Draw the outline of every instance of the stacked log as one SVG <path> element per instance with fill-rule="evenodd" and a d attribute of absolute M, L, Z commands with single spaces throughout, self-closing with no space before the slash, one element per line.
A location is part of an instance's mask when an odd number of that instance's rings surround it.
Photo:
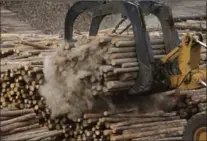
<path fill-rule="evenodd" d="M 76 140 L 144 140 L 162 138 L 163 140 L 168 139 L 180 139 L 185 121 L 186 120 L 180 120 L 176 114 L 168 114 L 159 116 L 151 114 L 136 114 L 131 111 L 126 112 L 110 113 L 106 112 L 102 114 L 98 113 L 89 113 L 80 118 L 75 121 L 71 120 L 69 115 L 63 115 L 54 119 L 50 118 L 50 110 L 46 105 L 45 100 L 39 93 L 39 86 L 44 83 L 43 69 L 43 57 L 50 54 L 54 51 L 50 49 L 51 44 L 45 40 L 37 39 L 35 37 L 31 40 L 31 36 L 23 40 L 16 42 L 12 41 L 19 36 L 10 36 L 3 36 L 3 42 L 0 47 L 3 47 L 3 52 L 1 52 L 1 57 L 5 64 L 4 73 L 1 73 L 1 108 L 5 107 L 23 109 L 33 108 L 38 117 L 40 125 L 47 125 L 50 130 L 64 131 L 64 138 L 68 138 Z M 93 76 L 89 80 L 92 85 L 92 95 L 95 96 L 102 94 L 107 95 L 115 92 L 127 90 L 133 85 L 139 69 L 139 65 L 136 58 L 135 49 L 135 43 L 131 35 L 123 36 L 114 36 L 97 37 L 99 48 L 106 49 L 106 53 L 103 58 L 104 63 L 100 65 L 98 71 L 100 78 L 100 80 Z M 204 97 L 204 92 L 200 95 L 189 95 L 182 103 L 188 106 L 182 106 L 178 107 L 179 111 L 178 115 L 187 118 L 189 116 L 182 116 L 185 111 L 191 111 L 191 115 L 197 113 L 194 106 L 202 112 L 205 108 L 205 101 L 201 101 Z M 159 59 L 165 55 L 164 44 L 162 40 L 151 40 L 151 44 L 153 49 L 154 58 Z M 64 50 L 66 51 L 72 48 L 81 47 L 76 44 L 70 44 L 69 46 L 65 46 Z M 202 65 L 206 59 L 206 50 L 202 50 L 202 55 L 204 60 L 200 61 Z M 155 132 L 156 128 L 161 128 L 166 129 L 166 131 L 162 130 Z M 71 65 L 73 69 L 76 64 L 71 61 Z M 17 64 L 25 64 L 26 65 L 20 66 Z M 196 98 L 197 102 L 190 102 L 190 101 L 195 101 Z M 167 124 L 171 125 L 173 126 L 167 126 Z"/>
<path fill-rule="evenodd" d="M 75 130 L 67 136 L 71 136 L 75 140 L 109 140 L 113 141 L 132 140 L 145 140 L 150 137 L 153 139 L 159 138 L 174 137 L 179 137 L 182 135 L 183 127 L 186 123 L 186 120 L 180 120 L 178 116 L 174 113 L 162 113 L 158 112 L 142 114 L 135 113 L 129 110 L 128 111 L 118 112 L 119 113 L 104 112 L 103 114 L 91 113 L 85 113 L 82 119 L 78 119 L 78 124 Z M 158 132 L 157 129 L 162 129 L 160 128 L 166 129 Z"/>
<path fill-rule="evenodd" d="M 99 67 L 99 71 L 98 76 L 102 77 L 100 78 L 94 78 L 94 76 L 91 78 L 92 88 L 93 89 L 92 94 L 94 95 L 105 94 L 109 94 L 112 92 L 116 91 L 116 92 L 121 90 L 122 91 L 130 89 L 135 83 L 135 81 L 137 77 L 137 73 L 139 70 L 139 65 L 135 51 L 136 51 L 135 46 L 135 42 L 131 36 L 119 36 L 114 35 L 110 36 L 106 36 L 104 37 L 102 36 L 98 37 L 98 36 L 93 40 L 99 40 L 99 44 L 97 48 L 101 48 L 106 49 L 106 51 L 104 55 L 103 53 L 102 63 Z M 160 59 L 166 54 L 165 50 L 165 46 L 163 40 L 161 39 L 156 39 L 152 40 L 151 39 L 151 44 L 153 51 L 153 55 L 156 60 Z M 201 58 L 200 65 L 204 64 L 206 60 L 206 49 L 202 49 L 201 54 Z M 69 48 L 71 47 L 64 47 L 68 50 L 65 50 L 67 55 L 73 54 Z M 71 48 L 81 48 L 81 46 L 72 45 L 73 47 Z M 71 64 L 74 64 L 74 62 L 70 60 L 69 60 Z M 67 60 L 67 57 L 65 57 L 65 60 Z M 84 46 L 86 45 L 81 45 Z M 95 82 L 98 81 L 100 82 Z"/>
<path fill-rule="evenodd" d="M 64 133 L 61 132 L 63 131 L 52 130 L 54 131 L 49 131 L 48 128 L 44 127 L 41 127 L 38 122 L 38 118 L 35 113 L 33 109 L 27 109 L 23 110 L 13 109 L 3 108 L 5 109 L 1 109 L 0 120 L 1 121 L 0 126 L 1 126 L 0 135 L 2 141 L 13 140 L 18 141 L 29 140 L 38 141 L 43 139 L 48 138 L 59 136 Z"/>
<path fill-rule="evenodd" d="M 185 20 L 187 21 L 175 23 L 175 27 L 180 30 L 189 30 L 193 31 L 206 32 L 206 20 Z"/>
<path fill-rule="evenodd" d="M 194 115 L 196 114 L 207 110 L 206 107 L 206 88 L 202 88 L 204 89 L 194 90 L 192 90 L 183 92 L 183 94 L 181 93 L 183 95 L 181 100 L 179 102 L 176 109 L 177 110 L 177 114 L 180 115 L 181 118 L 189 119 Z"/>
<path fill-rule="evenodd" d="M 42 68 L 35 67 L 29 66 L 19 66 L 18 68 L 14 69 L 9 69 L 4 73 L 1 74 L 2 85 L 1 86 L 2 91 L 1 92 L 1 107 L 17 108 L 21 109 L 28 108 L 33 108 L 38 115 L 40 109 L 45 109 L 45 105 L 44 100 L 40 95 L 38 90 L 39 90 L 40 85 L 43 84 L 44 80 L 43 71 L 42 73 Z"/>

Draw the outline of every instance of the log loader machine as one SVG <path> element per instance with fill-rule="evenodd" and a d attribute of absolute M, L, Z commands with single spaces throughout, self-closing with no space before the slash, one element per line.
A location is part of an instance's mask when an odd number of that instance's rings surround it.
<path fill-rule="evenodd" d="M 124 1 L 79 1 L 70 7 L 67 13 L 65 21 L 65 42 L 73 42 L 73 27 L 75 19 L 82 13 L 88 11 L 92 13 L 92 19 L 90 27 L 89 36 L 96 36 L 98 33 L 99 27 L 103 19 L 108 15 L 121 13 L 125 17 L 131 22 L 136 48 L 137 59 L 140 67 L 136 81 L 136 84 L 129 90 L 129 94 L 141 94 L 158 91 L 161 92 L 171 89 L 187 89 L 191 90 L 206 87 L 206 67 L 199 67 L 201 48 L 207 46 L 201 41 L 203 40 L 201 34 L 192 35 L 188 32 L 181 41 L 174 26 L 174 21 L 170 7 L 161 3 L 150 1 L 140 1 L 136 2 Z M 152 14 L 156 16 L 161 23 L 166 54 L 161 60 L 157 61 L 153 58 L 152 49 L 150 42 L 149 34 L 147 34 L 144 16 L 149 14 Z M 193 116 L 189 121 L 183 134 L 183 141 L 206 141 L 206 132 L 207 119 L 205 112 Z M 176 95 L 173 95 L 173 99 L 179 99 L 180 95 Z"/>

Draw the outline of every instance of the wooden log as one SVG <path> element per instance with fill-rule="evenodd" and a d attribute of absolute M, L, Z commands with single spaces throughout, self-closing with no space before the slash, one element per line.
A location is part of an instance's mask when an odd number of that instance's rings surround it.
<path fill-rule="evenodd" d="M 182 22 L 188 20 L 197 20 L 206 19 L 206 15 L 205 14 L 203 15 L 195 15 L 185 16 L 181 16 L 175 17 L 173 18 L 174 22 Z"/>
<path fill-rule="evenodd" d="M 23 109 L 25 110 L 21 110 L 9 111 L 0 111 L 0 115 L 3 116 L 17 116 L 27 114 L 35 112 L 32 110 L 34 109 Z"/>
<path fill-rule="evenodd" d="M 100 66 L 99 69 L 101 72 L 108 72 L 113 71 L 114 67 L 109 65 L 102 65 L 104 66 Z"/>
<path fill-rule="evenodd" d="M 126 58 L 122 59 L 112 59 L 111 62 L 112 65 L 120 65 L 124 63 L 137 62 L 137 58 Z"/>
<path fill-rule="evenodd" d="M 129 140 L 135 138 L 144 137 L 149 136 L 156 135 L 164 133 L 168 133 L 172 132 L 183 131 L 184 128 L 183 127 L 179 127 L 177 128 L 161 129 L 154 131 L 143 132 L 137 133 L 127 134 L 114 136 L 113 134 L 110 138 L 110 140 L 114 141 L 123 140 Z"/>
<path fill-rule="evenodd" d="M 111 48 L 109 49 L 109 53 L 122 53 L 131 52 L 135 52 L 136 51 L 135 47 L 126 47 L 124 48 Z"/>
<path fill-rule="evenodd" d="M 175 28 L 183 30 L 188 29 L 189 30 L 202 31 L 206 31 L 207 29 L 207 28 L 201 25 L 202 26 L 197 26 L 190 24 L 192 25 L 188 24 L 190 25 L 182 24 L 178 24 L 180 25 L 176 24 L 175 27 Z"/>
<path fill-rule="evenodd" d="M 180 118 L 176 116 L 177 117 L 163 117 L 149 118 L 138 118 L 135 120 L 131 120 L 123 122 L 120 122 L 115 124 L 111 124 L 110 127 L 112 129 L 123 126 L 135 124 L 140 123 L 148 123 L 153 122 L 164 121 L 175 120 Z"/>
<path fill-rule="evenodd" d="M 105 84 L 108 89 L 118 88 L 129 87 L 134 85 L 135 81 L 128 81 L 124 82 L 118 81 L 108 81 L 110 82 L 106 82 Z"/>
<path fill-rule="evenodd" d="M 141 128 L 150 127 L 162 125 L 172 124 L 179 123 L 184 125 L 188 123 L 187 122 L 184 118 L 183 120 L 177 119 L 179 120 L 165 121 L 160 121 L 148 123 L 140 123 L 128 126 L 123 126 L 114 128 L 112 131 L 114 133 L 121 132 L 119 131 L 125 130 L 137 128 Z"/>
<path fill-rule="evenodd" d="M 183 141 L 183 138 L 181 137 L 165 137 L 167 138 L 155 139 L 155 141 Z"/>
<path fill-rule="evenodd" d="M 125 74 L 121 74 L 119 77 L 119 80 L 124 82 L 125 81 L 133 80 L 137 78 L 137 73 L 123 73 Z"/>
<path fill-rule="evenodd" d="M 22 133 L 19 133 L 7 136 L 2 139 L 10 140 L 21 141 L 22 141 L 31 139 L 36 137 L 41 136 L 48 133 L 49 132 L 48 129 L 42 128 L 43 129 L 39 128 L 38 130 L 30 131 Z"/>
<path fill-rule="evenodd" d="M 155 50 L 164 50 L 165 48 L 165 44 L 154 44 L 156 45 L 152 45 L 153 52 Z"/>
<path fill-rule="evenodd" d="M 116 59 L 127 58 L 131 58 L 136 57 L 136 52 L 129 52 L 125 53 L 117 53 L 111 54 L 110 58 L 112 59 Z"/>
<path fill-rule="evenodd" d="M 16 45 L 12 42 L 5 42 L 1 43 L 0 47 L 1 45 L 1 48 L 7 48 L 14 47 Z"/>
<path fill-rule="evenodd" d="M 132 41 L 117 41 L 115 44 L 116 47 L 124 47 L 135 46 L 135 41 L 134 40 Z M 164 42 L 161 38 L 160 40 L 154 40 L 150 41 L 151 45 L 164 44 Z"/>
<path fill-rule="evenodd" d="M 121 65 L 123 69 L 124 68 L 137 67 L 138 67 L 139 62 L 138 64 L 138 62 L 134 62 L 130 63 L 124 63 Z"/>
<path fill-rule="evenodd" d="M 20 132 L 26 131 L 40 127 L 38 123 L 36 124 L 30 125 L 22 127 L 16 128 L 12 130 L 5 134 L 8 135 Z"/>
<path fill-rule="evenodd" d="M 136 72 L 139 70 L 139 67 L 132 67 L 128 68 L 117 68 L 112 71 L 116 74 L 119 73 L 123 73 Z"/>
<path fill-rule="evenodd" d="M 21 44 L 29 46 L 34 47 L 38 49 L 51 49 L 51 47 L 44 46 L 42 45 L 36 44 L 22 40 L 20 43 Z"/>
<path fill-rule="evenodd" d="M 102 37 L 99 39 L 99 43 L 104 44 L 102 43 L 107 43 L 111 42 L 112 38 L 110 37 Z"/>
<path fill-rule="evenodd" d="M 83 118 L 86 119 L 92 119 L 90 118 L 94 119 L 92 118 L 98 118 L 102 117 L 102 114 L 98 113 L 84 113 Z"/>
<path fill-rule="evenodd" d="M 56 131 L 52 131 L 46 132 L 46 133 L 31 139 L 28 141 L 39 141 L 46 138 L 51 137 L 62 135 L 64 133 L 61 131 L 54 130 Z"/>
<path fill-rule="evenodd" d="M 11 117 L 0 117 L 0 121 L 3 121 L 11 119 Z"/>
<path fill-rule="evenodd" d="M 186 124 L 186 122 L 182 123 L 183 122 L 176 122 L 172 124 L 165 124 L 154 126 L 137 128 L 134 128 L 126 130 L 122 130 L 121 134 L 122 132 L 122 134 L 126 134 L 140 132 L 152 131 L 156 131 L 158 129 L 165 129 L 179 127 L 184 127 Z"/>
<path fill-rule="evenodd" d="M 18 122 L 8 125 L 1 127 L 1 130 L 0 131 L 3 132 L 7 132 L 13 129 L 20 127 L 22 127 L 30 125 L 31 123 L 35 123 L 36 122 L 37 123 L 39 121 L 35 120 L 32 120 L 34 121 L 30 121 Z"/>

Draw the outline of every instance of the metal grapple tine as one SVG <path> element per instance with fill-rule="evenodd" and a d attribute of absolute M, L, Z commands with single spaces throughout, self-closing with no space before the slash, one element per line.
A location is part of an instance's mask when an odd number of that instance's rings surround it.
<path fill-rule="evenodd" d="M 87 10 L 91 10 L 91 9 L 99 6 L 105 2 L 105 1 L 81 1 L 77 2 L 73 5 L 69 9 L 66 15 L 65 22 L 65 30 L 64 28 L 65 41 L 72 41 L 73 35 L 73 26 L 76 19 L 79 15 Z"/>

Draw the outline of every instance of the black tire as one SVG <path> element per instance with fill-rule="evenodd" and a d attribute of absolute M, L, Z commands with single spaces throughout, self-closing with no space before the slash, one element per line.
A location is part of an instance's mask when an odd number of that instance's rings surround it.
<path fill-rule="evenodd" d="M 193 116 L 188 122 L 188 123 L 185 128 L 183 134 L 183 141 L 195 141 L 194 138 L 194 134 L 196 131 L 197 130 L 202 127 L 207 127 L 207 117 L 206 113 L 200 113 L 198 114 Z"/>

